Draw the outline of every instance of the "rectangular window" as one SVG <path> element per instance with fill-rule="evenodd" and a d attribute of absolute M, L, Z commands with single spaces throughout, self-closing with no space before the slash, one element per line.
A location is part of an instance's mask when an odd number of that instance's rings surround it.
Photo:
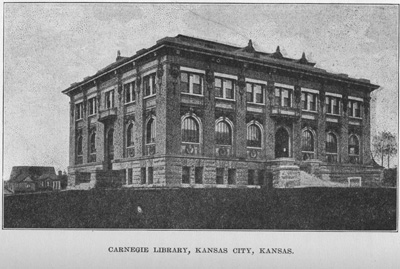
<path fill-rule="evenodd" d="M 148 170 L 148 184 L 153 184 L 153 167 L 149 167 Z"/>
<path fill-rule="evenodd" d="M 181 92 L 183 93 L 187 93 L 199 95 L 202 95 L 203 79 L 202 75 L 198 74 L 183 72 L 181 72 L 181 80 L 180 84 Z"/>
<path fill-rule="evenodd" d="M 329 101 L 331 101 L 329 97 L 326 97 L 325 100 L 326 109 L 326 113 L 332 113 L 331 102 Z"/>
<path fill-rule="evenodd" d="M 93 97 L 88 100 L 88 110 L 89 116 L 92 115 L 96 114 L 97 113 L 96 98 L 97 97 Z"/>
<path fill-rule="evenodd" d="M 215 90 L 215 97 L 219 98 L 228 99 L 234 99 L 234 84 L 233 80 L 222 78 L 215 78 L 215 82 L 214 86 Z"/>
<path fill-rule="evenodd" d="M 275 104 L 276 106 L 287 107 L 291 107 L 292 105 L 292 100 L 291 102 L 292 96 L 292 90 L 290 89 L 275 87 Z"/>
<path fill-rule="evenodd" d="M 214 88 L 215 90 L 215 97 L 222 98 L 223 98 L 222 83 L 222 79 L 218 78 L 215 78 Z"/>
<path fill-rule="evenodd" d="M 108 109 L 113 108 L 114 106 L 114 91 L 112 90 L 113 91 L 109 91 L 105 93 L 105 108 Z"/>
<path fill-rule="evenodd" d="M 228 169 L 228 184 L 230 184 L 231 185 L 236 183 L 236 169 Z"/>
<path fill-rule="evenodd" d="M 124 85 L 125 97 L 125 103 L 131 103 L 129 102 L 135 101 L 135 82 L 131 82 Z"/>
<path fill-rule="evenodd" d="M 340 115 L 340 99 L 336 97 L 328 96 L 327 96 L 325 100 L 326 105 L 327 113 L 332 114 Z"/>
<path fill-rule="evenodd" d="M 141 184 L 146 184 L 146 169 L 147 168 L 143 167 L 141 169 Z"/>
<path fill-rule="evenodd" d="M 283 102 L 283 106 L 286 107 L 291 107 L 291 91 L 290 91 L 286 89 L 282 89 L 281 94 L 282 92 Z"/>
<path fill-rule="evenodd" d="M 315 94 L 311 94 L 311 93 L 307 96 L 309 96 L 309 110 L 312 111 L 317 111 L 316 107 L 317 101 L 317 95 Z"/>
<path fill-rule="evenodd" d="M 247 102 L 253 103 L 254 102 L 253 95 L 253 89 L 252 84 L 248 83 L 246 84 L 247 90 Z"/>
<path fill-rule="evenodd" d="M 157 94 L 156 93 L 156 84 L 155 73 L 153 74 L 148 75 L 143 78 L 143 85 L 145 96 L 149 96 Z"/>
<path fill-rule="evenodd" d="M 332 100 L 332 104 L 333 108 L 332 107 L 333 114 L 337 114 L 338 116 L 339 112 L 339 100 L 337 98 L 333 98 Z"/>
<path fill-rule="evenodd" d="M 234 84 L 232 80 L 224 79 L 223 82 L 223 84 L 225 96 L 226 99 L 234 99 L 234 88 L 233 86 Z"/>
<path fill-rule="evenodd" d="M 185 184 L 190 184 L 190 167 L 186 166 L 185 166 L 183 167 L 182 168 L 182 183 Z"/>
<path fill-rule="evenodd" d="M 254 185 L 255 171 L 256 170 L 250 169 L 248 171 L 248 185 Z"/>
<path fill-rule="evenodd" d="M 281 106 L 282 104 L 281 105 L 281 100 L 280 89 L 279 88 L 275 88 L 275 105 L 277 106 Z"/>
<path fill-rule="evenodd" d="M 76 109 L 76 120 L 82 119 L 83 117 L 83 103 L 78 103 L 80 104 L 76 104 L 75 109 L 76 107 L 75 111 Z"/>
<path fill-rule="evenodd" d="M 307 94 L 303 92 L 301 97 L 302 107 L 303 110 L 307 110 Z"/>
<path fill-rule="evenodd" d="M 361 118 L 361 102 L 355 101 L 349 101 L 349 116 L 354 117 Z"/>
<path fill-rule="evenodd" d="M 250 103 L 254 103 L 263 104 L 264 102 L 264 88 L 262 85 L 258 84 L 251 83 L 247 83 L 247 102 Z"/>
<path fill-rule="evenodd" d="M 198 184 L 202 184 L 203 178 L 203 167 L 195 167 L 195 183 Z"/>
<path fill-rule="evenodd" d="M 191 93 L 200 95 L 202 92 L 202 87 L 201 89 L 202 83 L 200 75 L 195 74 L 191 74 L 190 77 L 190 82 L 191 80 L 190 87 L 190 91 Z"/>
<path fill-rule="evenodd" d="M 180 84 L 181 92 L 188 93 L 189 93 L 189 74 L 184 72 L 181 72 L 180 79 Z"/>
<path fill-rule="evenodd" d="M 223 184 L 224 168 L 216 168 L 216 184 Z"/>
<path fill-rule="evenodd" d="M 316 111 L 317 96 L 316 94 L 303 92 L 302 95 L 302 109 L 308 111 Z"/>

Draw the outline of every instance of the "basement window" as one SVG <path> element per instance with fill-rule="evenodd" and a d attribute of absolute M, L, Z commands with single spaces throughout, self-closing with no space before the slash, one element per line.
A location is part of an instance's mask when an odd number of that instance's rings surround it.
<path fill-rule="evenodd" d="M 190 167 L 187 166 L 183 166 L 182 169 L 182 183 L 185 184 L 189 184 L 190 182 Z"/>
<path fill-rule="evenodd" d="M 195 167 L 195 184 L 202 184 L 203 178 L 203 167 Z"/>
<path fill-rule="evenodd" d="M 224 168 L 216 168 L 216 184 L 223 184 Z"/>
<path fill-rule="evenodd" d="M 255 171 L 256 170 L 250 169 L 248 171 L 248 185 L 254 185 Z"/>

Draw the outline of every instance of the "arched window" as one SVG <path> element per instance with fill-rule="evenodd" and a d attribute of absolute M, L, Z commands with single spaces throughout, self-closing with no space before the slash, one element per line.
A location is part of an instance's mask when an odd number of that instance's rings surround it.
<path fill-rule="evenodd" d="M 304 130 L 302 133 L 302 150 L 303 160 L 313 159 L 314 157 L 314 137 L 313 133 L 309 130 Z"/>
<path fill-rule="evenodd" d="M 192 117 L 186 117 L 182 122 L 181 132 L 182 136 L 182 142 L 186 142 L 199 143 L 199 133 L 200 133 L 199 129 L 199 125 L 197 121 Z"/>
<path fill-rule="evenodd" d="M 133 123 L 130 123 L 127 128 L 127 134 L 126 132 L 127 142 L 127 147 L 135 146 L 134 145 L 134 128 Z"/>
<path fill-rule="evenodd" d="M 337 146 L 337 140 L 336 136 L 332 133 L 327 133 L 326 140 L 326 149 L 327 161 L 330 162 L 336 162 L 338 161 L 337 154 L 338 151 Z"/>
<path fill-rule="evenodd" d="M 96 133 L 94 132 L 93 131 L 89 137 L 89 162 L 96 162 L 96 146 L 95 142 L 96 138 Z"/>
<path fill-rule="evenodd" d="M 80 135 L 77 137 L 76 144 L 76 164 L 82 164 L 83 162 L 83 139 L 82 135 Z"/>
<path fill-rule="evenodd" d="M 359 163 L 359 141 L 356 135 L 351 135 L 349 138 L 348 144 L 348 148 L 349 160 L 351 163 Z"/>
<path fill-rule="evenodd" d="M 216 132 L 216 144 L 221 145 L 231 145 L 232 143 L 232 132 L 231 127 L 224 119 L 216 124 L 215 130 Z"/>
<path fill-rule="evenodd" d="M 156 131 L 155 120 L 156 119 L 152 118 L 147 122 L 146 129 L 146 144 L 148 144 L 155 143 Z"/>
<path fill-rule="evenodd" d="M 96 134 L 97 133 L 93 132 L 90 137 L 90 145 L 89 147 L 90 153 L 96 153 L 96 147 L 95 142 L 96 138 Z"/>
<path fill-rule="evenodd" d="M 262 145 L 262 133 L 260 127 L 254 123 L 250 125 L 248 125 L 247 132 L 247 146 L 250 147 L 261 147 Z"/>
<path fill-rule="evenodd" d="M 79 136 L 77 139 L 77 155 L 79 156 L 83 155 L 83 140 L 82 136 Z"/>

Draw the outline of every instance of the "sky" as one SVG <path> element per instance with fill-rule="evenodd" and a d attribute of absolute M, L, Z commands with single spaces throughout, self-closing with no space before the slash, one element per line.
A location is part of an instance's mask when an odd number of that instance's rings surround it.
<path fill-rule="evenodd" d="M 165 36 L 187 35 L 244 47 L 251 38 L 257 51 L 274 52 L 278 44 L 284 56 L 299 59 L 304 51 L 309 60 L 315 62 L 317 67 L 336 73 L 345 73 L 354 78 L 365 78 L 382 87 L 377 92 L 377 102 L 375 114 L 376 125 L 372 126 L 372 133 L 385 130 L 397 134 L 398 128 L 398 6 L 391 5 L 309 5 L 189 4 L 88 4 L 66 3 L 62 4 L 34 3 L 5 3 L 4 8 L 4 67 L 3 178 L 8 180 L 12 166 L 25 165 L 40 165 L 53 166 L 58 170 L 67 170 L 69 141 L 69 98 L 60 92 L 73 83 L 93 74 L 114 61 L 120 49 L 122 56 L 131 56 L 141 49 L 149 47 Z"/>

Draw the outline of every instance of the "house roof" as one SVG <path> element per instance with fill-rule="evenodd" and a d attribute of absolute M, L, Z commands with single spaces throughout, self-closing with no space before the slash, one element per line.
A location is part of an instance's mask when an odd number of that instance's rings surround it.
<path fill-rule="evenodd" d="M 175 37 L 166 37 L 157 41 L 155 45 L 147 49 L 142 49 L 136 52 L 136 54 L 130 57 L 121 57 L 119 52 L 115 62 L 98 71 L 94 75 L 87 77 L 81 82 L 74 83 L 62 92 L 66 94 L 98 78 L 127 64 L 131 63 L 152 52 L 163 47 L 174 47 L 221 57 L 244 61 L 268 66 L 273 68 L 290 70 L 296 72 L 309 74 L 320 77 L 323 79 L 329 79 L 343 82 L 351 84 L 356 84 L 370 89 L 371 91 L 380 87 L 377 85 L 371 84 L 369 80 L 352 78 L 345 74 L 340 74 L 330 73 L 323 69 L 315 67 L 315 63 L 309 62 L 304 54 L 298 59 L 285 58 L 280 51 L 279 45 L 274 53 L 259 52 L 255 49 L 251 40 L 245 47 L 234 46 L 217 42 L 188 36 L 182 35 L 178 35 Z"/>
<path fill-rule="evenodd" d="M 33 181 L 39 178 L 40 176 L 45 175 L 56 175 L 54 167 L 38 166 L 14 166 L 11 172 L 9 181 L 12 182 L 21 182 L 25 180 L 28 176 Z"/>

